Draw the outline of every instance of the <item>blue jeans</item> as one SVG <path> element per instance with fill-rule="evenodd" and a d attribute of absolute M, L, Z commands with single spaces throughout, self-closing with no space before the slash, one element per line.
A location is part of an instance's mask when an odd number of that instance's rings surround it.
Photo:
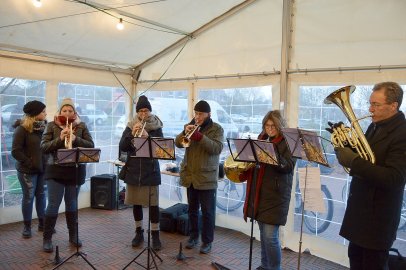
<path fill-rule="evenodd" d="M 202 229 L 201 238 L 203 243 L 212 243 L 214 238 L 215 217 L 216 197 L 216 189 L 208 190 L 197 190 L 192 186 L 187 189 L 187 193 L 189 209 L 188 212 L 191 226 L 190 233 L 190 237 L 194 239 L 199 239 L 199 222 L 198 218 L 199 214 L 199 209 L 201 206 L 202 216 Z"/>
<path fill-rule="evenodd" d="M 63 197 L 65 202 L 65 212 L 73 212 L 77 210 L 77 200 L 80 189 L 80 186 L 77 187 L 73 185 L 65 185 L 51 179 L 47 179 L 48 195 L 48 205 L 46 211 L 46 216 L 54 216 L 58 215 L 58 211 Z"/>
<path fill-rule="evenodd" d="M 260 231 L 261 251 L 261 265 L 264 269 L 269 270 L 281 270 L 281 249 L 279 239 L 279 225 L 272 225 L 263 223 L 258 221 Z"/>
<path fill-rule="evenodd" d="M 22 205 L 22 212 L 24 221 L 32 221 L 32 214 L 34 198 L 35 196 L 35 205 L 37 213 L 38 218 L 43 218 L 45 209 L 46 202 L 46 198 L 44 188 L 44 174 L 28 174 L 17 171 L 17 176 L 21 186 L 23 192 Z"/>

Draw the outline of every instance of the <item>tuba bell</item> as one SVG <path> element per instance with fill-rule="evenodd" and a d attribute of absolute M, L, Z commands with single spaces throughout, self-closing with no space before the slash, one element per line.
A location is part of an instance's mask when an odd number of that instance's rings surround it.
<path fill-rule="evenodd" d="M 370 114 L 360 118 L 356 118 L 350 103 L 350 96 L 354 91 L 356 87 L 354 85 L 350 85 L 341 88 L 335 91 L 326 97 L 324 101 L 325 104 L 334 104 L 339 107 L 350 122 L 351 126 L 347 127 L 341 123 L 337 125 L 329 124 L 331 128 L 326 130 L 331 131 L 331 142 L 334 147 L 344 147 L 349 146 L 364 159 L 369 161 L 374 164 L 375 162 L 375 157 L 365 136 L 359 124 L 359 120 L 373 116 Z M 350 169 L 345 167 L 344 168 L 348 174 Z"/>
<path fill-rule="evenodd" d="M 224 172 L 228 179 L 233 182 L 237 183 L 241 183 L 242 182 L 239 178 L 240 175 L 251 168 L 255 167 L 255 163 L 247 162 L 234 161 L 233 156 L 231 155 L 226 158 L 226 159 L 224 163 Z"/>

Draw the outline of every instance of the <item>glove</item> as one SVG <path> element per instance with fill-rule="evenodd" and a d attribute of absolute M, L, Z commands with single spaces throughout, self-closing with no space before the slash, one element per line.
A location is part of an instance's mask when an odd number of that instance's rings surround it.
<path fill-rule="evenodd" d="M 340 121 L 341 122 L 336 123 L 328 122 L 328 126 L 329 124 L 330 128 L 326 128 L 324 129 L 332 134 L 334 131 L 334 129 L 342 125 L 344 125 L 344 123 Z"/>
<path fill-rule="evenodd" d="M 348 147 L 336 147 L 334 149 L 338 162 L 343 166 L 349 168 L 351 168 L 352 162 L 359 156 L 356 152 L 355 154 L 352 149 Z"/>
<path fill-rule="evenodd" d="M 203 134 L 196 130 L 191 136 L 190 139 L 195 141 L 199 141 L 203 138 Z"/>

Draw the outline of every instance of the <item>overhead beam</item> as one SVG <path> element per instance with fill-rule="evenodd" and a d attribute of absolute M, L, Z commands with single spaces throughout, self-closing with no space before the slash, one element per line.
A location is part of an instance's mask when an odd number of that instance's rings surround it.
<path fill-rule="evenodd" d="M 51 64 L 57 64 L 67 66 L 97 70 L 110 71 L 126 74 L 133 75 L 133 68 L 125 69 L 119 68 L 102 65 L 86 63 L 78 61 L 60 59 L 56 57 L 40 56 L 35 55 L 27 53 L 14 52 L 2 50 L 0 50 L 0 57 L 4 57 L 6 58 L 24 60 L 37 62 Z"/>
<path fill-rule="evenodd" d="M 140 69 L 154 62 L 163 56 L 171 52 L 177 48 L 183 45 L 188 39 L 197 37 L 221 22 L 222 21 L 228 18 L 242 10 L 253 3 L 258 0 L 247 0 L 233 7 L 221 15 L 215 18 L 193 32 L 188 36 L 181 39 L 166 48 L 140 64 L 134 68 Z"/>

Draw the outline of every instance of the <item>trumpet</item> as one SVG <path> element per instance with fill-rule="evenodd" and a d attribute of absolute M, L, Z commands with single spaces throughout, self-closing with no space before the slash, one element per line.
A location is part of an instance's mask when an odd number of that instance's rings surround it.
<path fill-rule="evenodd" d="M 142 118 L 141 125 L 142 123 L 142 128 L 137 130 L 137 132 L 135 132 L 134 137 L 141 137 L 144 131 L 146 124 L 146 120 L 145 122 Z"/>
<path fill-rule="evenodd" d="M 189 147 L 191 142 L 190 138 L 193 134 L 199 127 L 199 125 L 194 125 L 194 128 L 191 130 L 181 138 L 181 145 L 185 148 Z"/>
<path fill-rule="evenodd" d="M 72 144 L 73 130 L 73 126 L 72 126 L 75 119 L 69 119 L 68 117 L 62 116 L 58 116 L 60 122 L 64 122 L 66 119 L 66 127 L 70 128 L 69 129 L 69 133 L 65 138 L 65 148 L 68 149 L 72 149 Z"/>

